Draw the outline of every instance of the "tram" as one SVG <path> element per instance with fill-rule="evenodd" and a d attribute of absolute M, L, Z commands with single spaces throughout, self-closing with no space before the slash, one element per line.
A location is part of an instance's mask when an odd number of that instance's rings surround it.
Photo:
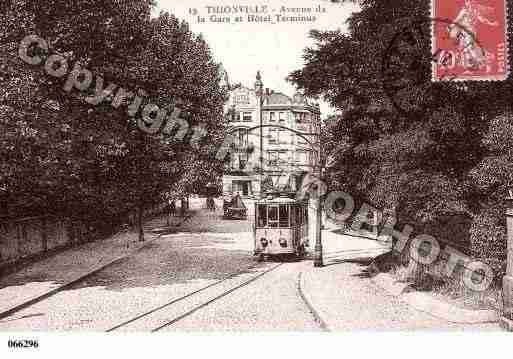
<path fill-rule="evenodd" d="M 254 243 L 254 254 L 259 260 L 263 260 L 265 256 L 284 255 L 294 255 L 301 258 L 305 253 L 305 249 L 308 245 L 308 202 L 295 200 L 285 197 L 269 197 L 255 202 Z"/>

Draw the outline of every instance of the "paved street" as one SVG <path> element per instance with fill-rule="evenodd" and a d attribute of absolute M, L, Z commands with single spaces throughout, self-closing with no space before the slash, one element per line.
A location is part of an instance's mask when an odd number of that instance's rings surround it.
<path fill-rule="evenodd" d="M 225 221 L 220 218 L 220 210 L 214 213 L 203 210 L 200 201 L 192 206 L 195 215 L 173 233 L 162 236 L 136 253 L 65 290 L 1 320 L 0 331 L 55 330 L 105 331 L 111 329 L 118 331 L 231 331 L 319 331 L 323 329 L 311 310 L 330 314 L 329 330 L 375 329 L 384 330 L 497 330 L 497 325 L 461 325 L 451 324 L 411 308 L 397 299 L 388 296 L 372 282 L 366 270 L 371 258 L 387 249 L 380 244 L 366 239 L 344 236 L 333 229 L 324 230 L 326 267 L 314 270 L 311 260 L 257 263 L 252 255 L 252 235 L 250 221 Z M 307 304 L 308 298 L 316 300 Z M 199 290 L 198 294 L 188 295 Z"/>

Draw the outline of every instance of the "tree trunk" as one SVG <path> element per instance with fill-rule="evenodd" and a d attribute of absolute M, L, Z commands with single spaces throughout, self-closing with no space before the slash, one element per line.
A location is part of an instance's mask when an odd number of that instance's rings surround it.
<path fill-rule="evenodd" d="M 44 252 L 48 251 L 48 233 L 47 218 L 43 216 L 42 221 L 41 227 L 42 243 L 43 250 Z"/>
<path fill-rule="evenodd" d="M 144 209 L 142 205 L 141 204 L 138 208 L 137 219 L 137 224 L 139 241 L 141 241 L 141 242 L 145 240 L 144 238 L 143 221 L 143 215 Z"/>

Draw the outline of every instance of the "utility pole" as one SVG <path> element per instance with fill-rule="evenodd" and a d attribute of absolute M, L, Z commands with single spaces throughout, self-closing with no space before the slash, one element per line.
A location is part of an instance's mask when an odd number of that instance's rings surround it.
<path fill-rule="evenodd" d="M 319 118 L 318 122 L 317 133 L 318 142 L 317 140 L 317 164 L 316 168 L 317 186 L 317 193 L 314 199 L 314 203 L 316 215 L 315 245 L 314 250 L 314 267 L 323 267 L 323 259 L 322 234 L 322 223 L 321 200 L 321 179 L 322 175 L 321 144 L 321 124 Z"/>
<path fill-rule="evenodd" d="M 263 198 L 263 115 L 262 109 L 263 103 L 263 84 L 261 80 L 261 76 L 260 71 L 257 71 L 255 86 L 255 92 L 257 96 L 258 103 L 259 127 L 259 133 L 260 131 L 259 137 L 260 143 L 259 170 L 260 192 L 260 197 Z"/>

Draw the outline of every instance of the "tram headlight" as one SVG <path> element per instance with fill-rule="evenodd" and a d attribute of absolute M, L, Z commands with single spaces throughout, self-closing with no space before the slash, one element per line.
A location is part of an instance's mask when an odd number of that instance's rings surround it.
<path fill-rule="evenodd" d="M 268 241 L 264 238 L 261 238 L 260 241 L 263 247 L 266 247 L 268 245 Z"/>
<path fill-rule="evenodd" d="M 287 240 L 284 238 L 280 238 L 279 241 L 280 246 L 283 247 L 287 247 Z"/>

